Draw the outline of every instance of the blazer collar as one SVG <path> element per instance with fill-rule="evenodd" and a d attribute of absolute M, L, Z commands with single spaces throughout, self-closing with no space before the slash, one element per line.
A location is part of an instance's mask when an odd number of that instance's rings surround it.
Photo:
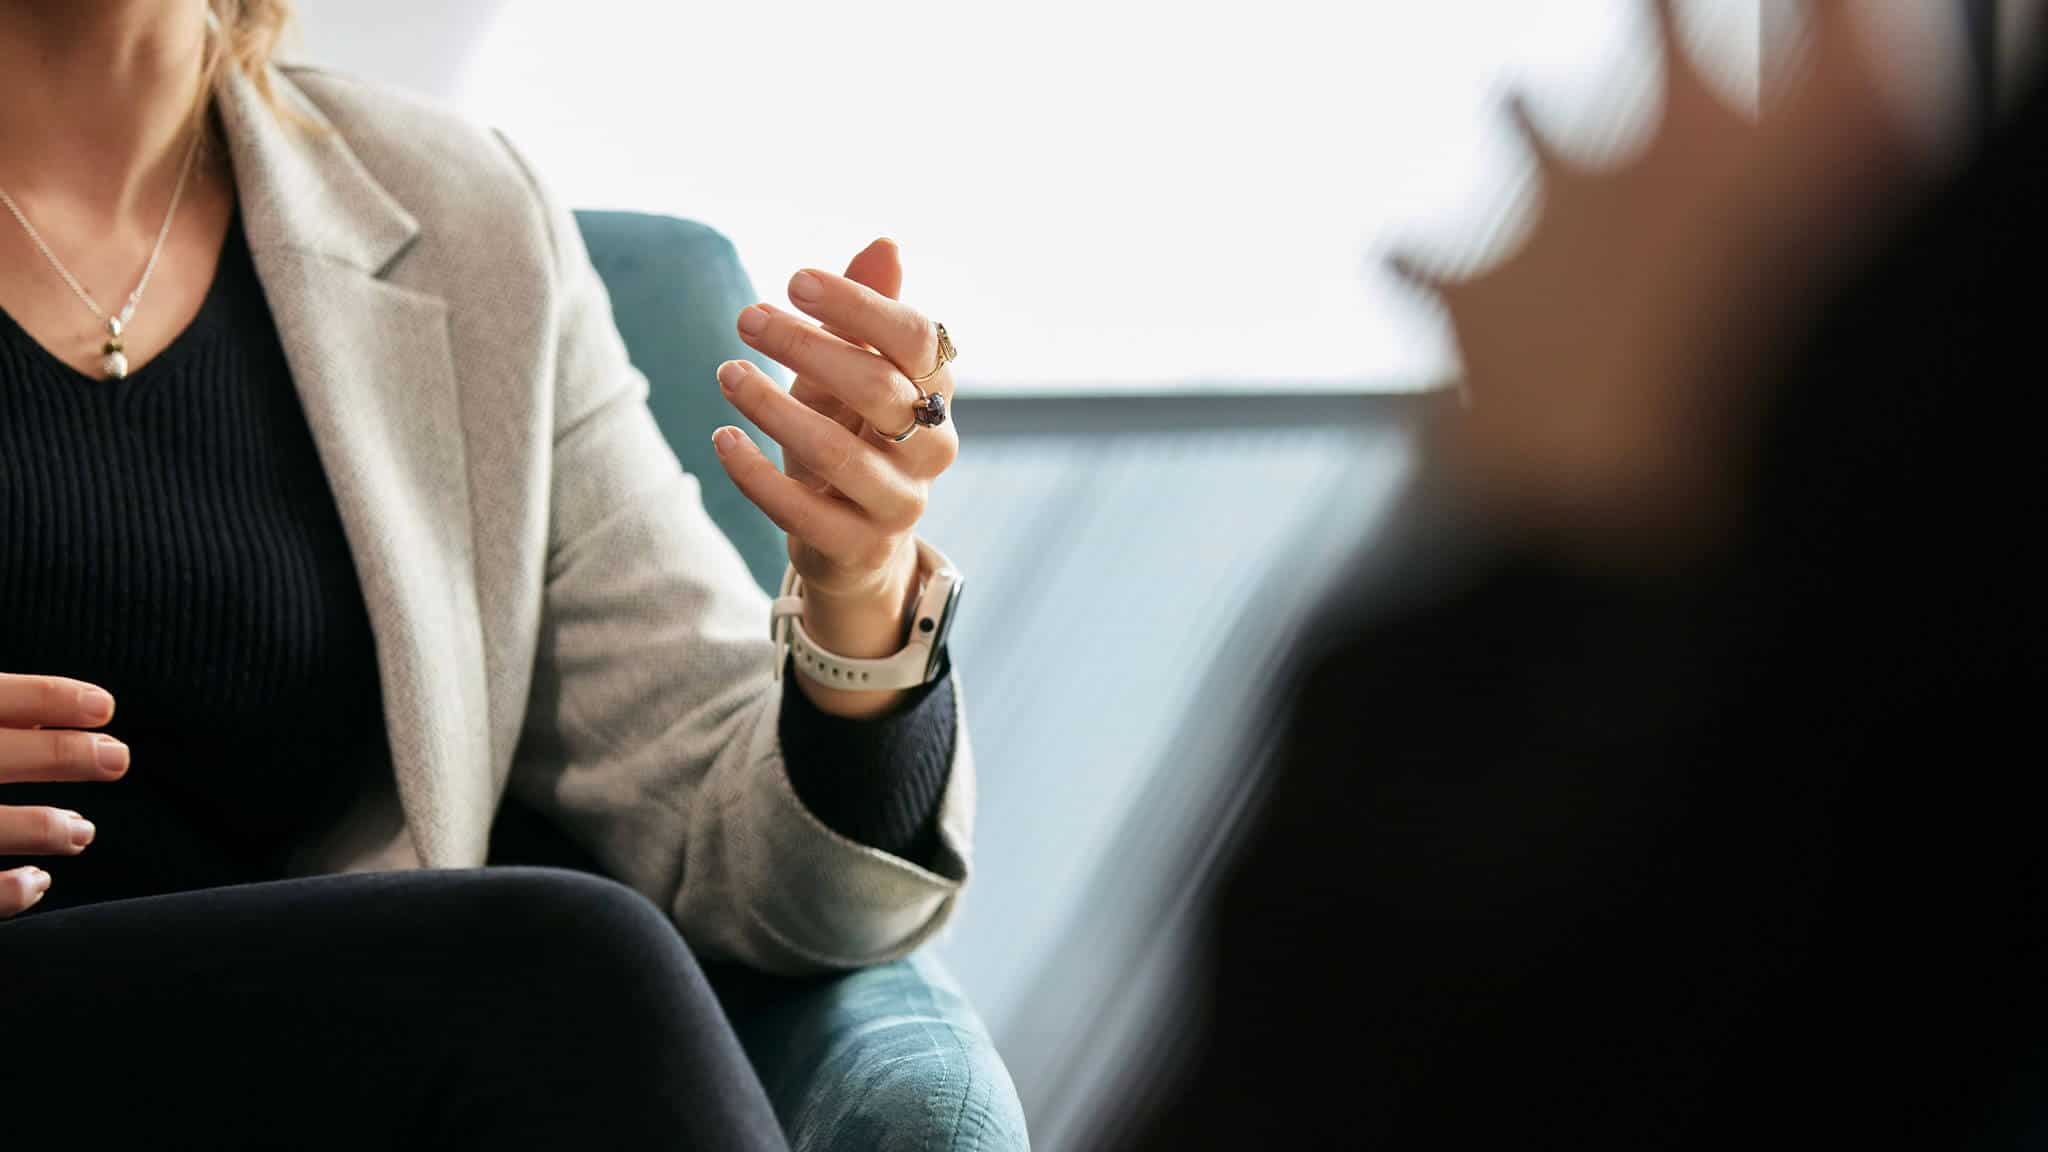
<path fill-rule="evenodd" d="M 311 132 L 283 122 L 246 78 L 229 69 L 218 96 L 247 239 L 349 546 L 375 638 L 386 721 L 403 829 L 361 832 L 398 854 L 364 844 L 341 845 L 340 855 L 442 866 L 483 862 L 497 777 L 487 718 L 484 648 L 476 586 L 465 421 L 445 299 L 418 284 L 395 283 L 396 261 L 420 233 L 420 223 L 377 182 L 326 117 L 283 73 L 269 73 L 279 99 L 313 124 Z"/>
<path fill-rule="evenodd" d="M 237 68 L 227 68 L 217 95 L 238 185 L 245 232 L 252 247 L 278 245 L 330 258 L 376 276 L 409 247 L 420 231 L 418 221 L 371 176 L 325 116 L 286 76 L 274 69 L 268 75 L 278 101 L 313 125 L 311 132 L 285 123 L 269 108 L 253 82 Z"/>

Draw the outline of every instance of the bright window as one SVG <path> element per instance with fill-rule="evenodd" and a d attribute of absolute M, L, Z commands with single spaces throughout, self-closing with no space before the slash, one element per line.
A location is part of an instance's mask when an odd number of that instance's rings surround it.
<path fill-rule="evenodd" d="M 731 234 L 768 296 L 801 264 L 833 266 L 878 234 L 904 247 L 910 298 L 947 321 L 961 341 L 965 384 L 1002 389 L 1413 388 L 1441 380 L 1453 365 L 1438 317 L 1378 268 L 1378 257 L 1398 239 L 1469 253 L 1510 234 L 1527 181 L 1523 153 L 1497 111 L 1504 90 L 1525 87 L 1539 116 L 1587 151 L 1626 141 L 1655 108 L 1650 23 L 1640 0 L 1260 0 L 1256 2 L 1053 0 L 1002 6 L 931 0 L 708 3 L 514 0 L 454 5 L 471 25 L 460 70 L 434 79 L 463 110 L 506 129 L 571 203 L 688 214 Z M 1686 36 L 1734 98 L 1753 104 L 1757 71 L 1757 0 L 1711 0 L 1686 8 Z M 321 57 L 322 19 L 309 11 L 309 53 Z"/>

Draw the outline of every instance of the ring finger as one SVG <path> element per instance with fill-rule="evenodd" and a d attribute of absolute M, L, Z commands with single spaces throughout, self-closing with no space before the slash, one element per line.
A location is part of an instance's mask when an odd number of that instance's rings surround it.
<path fill-rule="evenodd" d="M 805 470 L 831 486 L 881 525 L 892 527 L 914 522 L 923 505 L 909 478 L 875 447 L 847 430 L 842 424 L 787 394 L 757 367 L 743 359 L 722 364 L 718 374 L 722 390 L 731 402 Z"/>
<path fill-rule="evenodd" d="M 914 385 L 950 397 L 953 383 L 941 360 L 940 325 L 889 294 L 851 278 L 807 269 L 793 275 L 789 286 L 790 298 L 797 308 L 852 344 L 873 348 Z"/>
<path fill-rule="evenodd" d="M 801 378 L 830 390 L 880 432 L 893 435 L 911 421 L 911 407 L 920 392 L 887 358 L 849 343 L 816 325 L 766 304 L 756 304 L 741 313 L 739 328 L 742 337 L 751 345 L 798 373 Z"/>

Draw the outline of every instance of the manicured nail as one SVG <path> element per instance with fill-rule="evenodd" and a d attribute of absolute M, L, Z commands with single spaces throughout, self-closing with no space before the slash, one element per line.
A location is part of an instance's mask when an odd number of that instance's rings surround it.
<path fill-rule="evenodd" d="M 86 687 L 79 690 L 77 706 L 87 722 L 94 724 L 101 723 L 111 717 L 114 705 L 113 699 L 107 692 L 95 687 Z"/>
<path fill-rule="evenodd" d="M 29 867 L 26 871 L 26 877 L 32 894 L 39 896 L 49 888 L 51 879 L 48 873 L 39 868 Z"/>
<path fill-rule="evenodd" d="M 96 830 L 93 824 L 76 813 L 69 813 L 70 842 L 74 848 L 82 849 L 88 846 L 94 838 Z"/>
<path fill-rule="evenodd" d="M 823 284 L 817 276 L 808 271 L 800 271 L 792 277 L 789 287 L 789 293 L 792 299 L 801 303 L 815 303 L 823 294 Z"/>
<path fill-rule="evenodd" d="M 758 336 L 764 331 L 768 323 L 768 314 L 758 306 L 748 308 L 741 313 L 738 320 L 738 327 L 741 333 L 748 336 Z"/>
<path fill-rule="evenodd" d="M 129 750 L 126 745 L 115 739 L 103 735 L 95 737 L 95 748 L 94 753 L 96 765 L 103 771 L 112 775 L 119 775 L 127 769 L 130 759 Z"/>
<path fill-rule="evenodd" d="M 741 433 L 736 429 L 729 426 L 720 428 L 714 432 L 713 440 L 715 448 L 720 455 L 724 456 L 738 447 L 741 439 Z"/>
<path fill-rule="evenodd" d="M 719 368 L 717 378 L 723 390 L 730 394 L 736 389 L 745 377 L 746 373 L 745 366 L 741 361 L 728 361 Z"/>

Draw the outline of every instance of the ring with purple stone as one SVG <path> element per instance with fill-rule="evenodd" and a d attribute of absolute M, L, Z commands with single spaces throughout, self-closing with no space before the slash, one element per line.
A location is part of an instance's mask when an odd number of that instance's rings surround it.
<path fill-rule="evenodd" d="M 947 399 L 942 393 L 928 392 L 919 386 L 919 398 L 912 405 L 913 421 L 899 434 L 881 434 L 892 443 L 900 443 L 907 440 L 921 427 L 936 427 L 943 424 L 947 418 Z"/>
<path fill-rule="evenodd" d="M 959 355 L 943 323 L 934 323 L 937 349 L 936 362 L 931 371 L 908 380 L 919 391 L 918 399 L 912 403 L 912 421 L 900 434 L 880 434 L 891 443 L 905 442 L 921 426 L 937 427 L 945 423 L 948 411 L 946 395 L 936 392 L 928 392 L 923 385 L 934 377 Z"/>

